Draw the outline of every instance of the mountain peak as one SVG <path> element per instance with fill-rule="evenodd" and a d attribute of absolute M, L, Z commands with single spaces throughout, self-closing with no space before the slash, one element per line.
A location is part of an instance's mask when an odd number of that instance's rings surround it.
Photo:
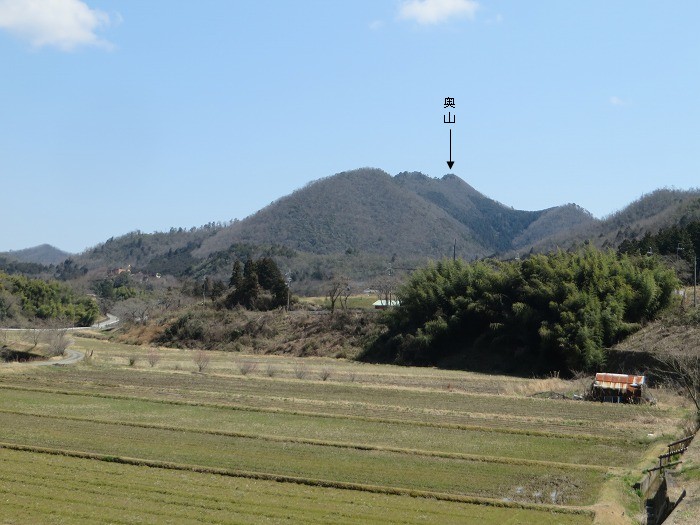
<path fill-rule="evenodd" d="M 320 254 L 343 253 L 349 250 L 379 254 L 439 258 L 448 255 L 456 238 L 466 258 L 480 257 L 512 248 L 512 241 L 544 213 L 515 210 L 485 196 L 455 175 L 449 174 L 439 178 L 432 178 L 420 172 L 402 172 L 393 177 L 378 168 L 363 168 L 343 172 L 313 182 L 205 240 L 195 255 L 202 256 L 228 248 L 232 243 L 273 244 L 282 245 L 299 251 Z M 582 222 L 590 218 L 581 214 Z"/>

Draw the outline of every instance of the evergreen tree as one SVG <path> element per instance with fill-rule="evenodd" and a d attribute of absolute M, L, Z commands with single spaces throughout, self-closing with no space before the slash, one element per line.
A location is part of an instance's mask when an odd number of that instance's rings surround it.
<path fill-rule="evenodd" d="M 258 276 L 256 270 L 256 266 L 252 259 L 248 259 L 245 264 L 243 270 L 243 282 L 241 288 L 241 304 L 249 308 L 254 308 L 259 294 L 260 288 L 258 280 Z"/>
<path fill-rule="evenodd" d="M 243 282 L 243 272 L 240 260 L 236 260 L 234 263 L 230 280 L 229 281 L 229 288 L 233 288 L 237 289 L 240 288 Z"/>

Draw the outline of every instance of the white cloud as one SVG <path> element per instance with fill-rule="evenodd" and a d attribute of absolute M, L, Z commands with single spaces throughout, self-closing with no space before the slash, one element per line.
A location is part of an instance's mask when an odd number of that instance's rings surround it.
<path fill-rule="evenodd" d="M 381 20 L 372 20 L 374 21 L 370 22 L 368 26 L 370 29 L 375 31 L 380 29 L 384 26 L 384 22 Z"/>
<path fill-rule="evenodd" d="M 614 106 L 625 106 L 629 103 L 627 101 L 616 96 L 611 96 L 609 99 L 609 103 Z"/>
<path fill-rule="evenodd" d="M 412 19 L 421 24 L 437 24 L 446 21 L 451 18 L 463 17 L 473 19 L 480 5 L 474 0 L 409 0 L 403 2 L 399 9 L 399 18 Z"/>
<path fill-rule="evenodd" d="M 53 46 L 67 52 L 81 46 L 97 46 L 111 49 L 111 44 L 97 36 L 96 31 L 110 25 L 112 21 L 107 13 L 91 8 L 80 0 L 0 0 L 0 29 L 3 29 L 28 42 L 34 47 Z"/>

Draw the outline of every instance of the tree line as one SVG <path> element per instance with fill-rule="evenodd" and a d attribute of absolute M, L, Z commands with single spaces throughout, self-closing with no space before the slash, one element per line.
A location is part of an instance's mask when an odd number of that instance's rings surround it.
<path fill-rule="evenodd" d="M 645 254 L 672 255 L 691 263 L 700 251 L 700 221 L 692 221 L 685 224 L 680 224 L 661 229 L 655 235 L 648 231 L 641 239 L 624 239 L 618 249 L 619 253 L 643 255 Z"/>
<path fill-rule="evenodd" d="M 400 307 L 388 311 L 383 318 L 387 330 L 365 351 L 365 358 L 391 361 L 402 364 L 434 365 L 449 359 L 459 359 L 462 366 L 484 363 L 504 371 L 594 370 L 604 364 L 607 348 L 635 331 L 669 305 L 678 282 L 673 271 L 665 267 L 656 258 L 636 257 L 586 247 L 574 253 L 561 252 L 545 255 L 534 255 L 524 260 L 506 261 L 486 260 L 469 263 L 459 260 L 443 260 L 416 271 L 398 292 Z"/>
<path fill-rule="evenodd" d="M 67 286 L 55 281 L 46 281 L 39 279 L 33 279 L 19 275 L 8 275 L 0 272 L 0 322 L 10 321 L 15 324 L 21 324 L 25 321 L 32 321 L 38 319 L 43 321 L 54 320 L 62 320 L 78 326 L 91 326 L 99 316 L 99 307 L 94 299 L 87 297 L 79 297 Z"/>

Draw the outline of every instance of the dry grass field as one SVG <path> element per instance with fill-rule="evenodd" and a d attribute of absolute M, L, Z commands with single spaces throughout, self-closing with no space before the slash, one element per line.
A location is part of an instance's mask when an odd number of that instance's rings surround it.
<path fill-rule="evenodd" d="M 37 367 L 12 363 L 0 366 L 0 503 L 2 523 L 504 523 L 620 523 L 641 511 L 628 482 L 637 478 L 657 450 L 680 434 L 688 409 L 663 399 L 657 406 L 627 406 L 530 397 L 542 391 L 575 392 L 586 385 L 554 378 L 528 379 L 461 372 L 364 364 L 329 358 L 302 358 L 142 347 L 111 342 L 96 335 L 76 336 L 72 349 L 86 352 L 88 359 L 73 366 Z"/>

